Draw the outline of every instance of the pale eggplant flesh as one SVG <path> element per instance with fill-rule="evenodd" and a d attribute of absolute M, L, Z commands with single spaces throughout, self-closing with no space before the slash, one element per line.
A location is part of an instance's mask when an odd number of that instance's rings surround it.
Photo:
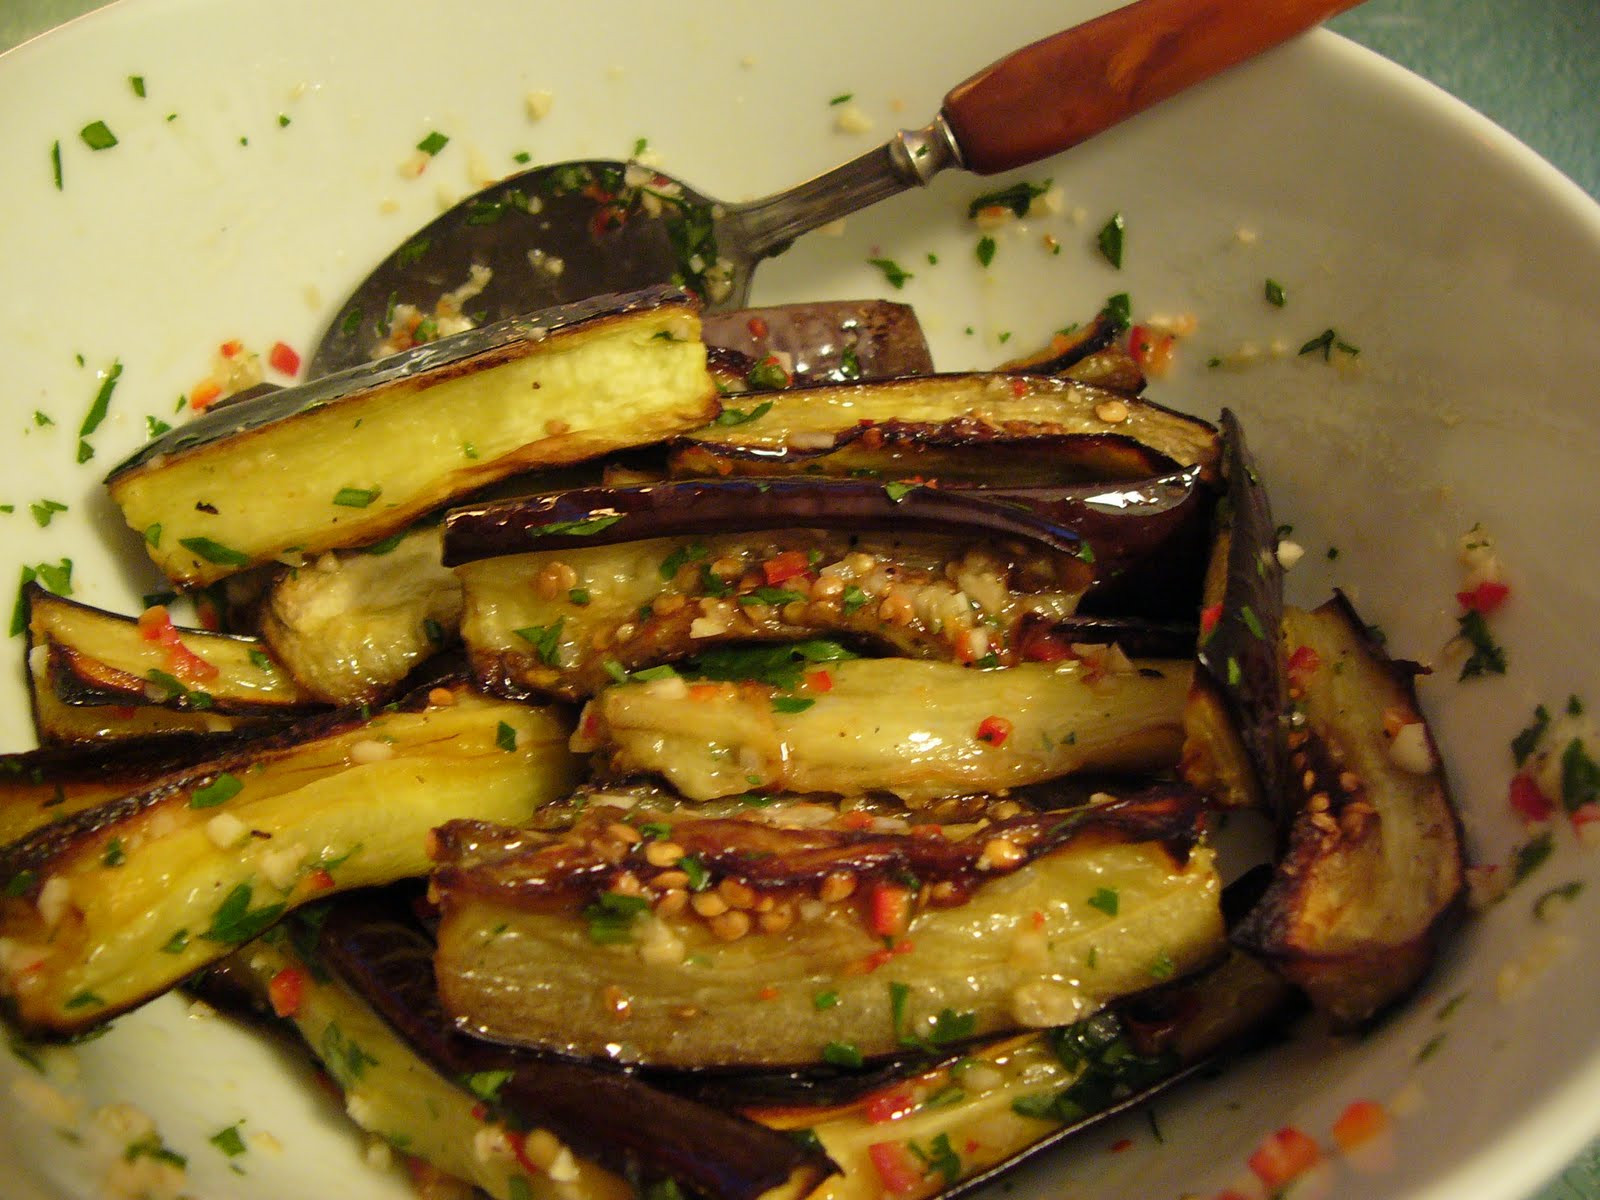
<path fill-rule="evenodd" d="M 1169 786 L 1058 813 L 1025 813 L 997 823 L 886 833 L 781 827 L 738 819 L 690 818 L 619 828 L 603 811 L 556 836 L 456 821 L 438 831 L 431 894 L 441 906 L 437 975 L 443 1001 L 462 1027 L 481 1037 L 581 1056 L 676 1068 L 776 1066 L 872 1058 L 1019 1029 L 1071 1023 L 1122 995 L 1197 969 L 1216 957 L 1223 942 L 1218 886 L 1209 851 L 1197 845 L 1203 815 L 1196 796 Z"/>

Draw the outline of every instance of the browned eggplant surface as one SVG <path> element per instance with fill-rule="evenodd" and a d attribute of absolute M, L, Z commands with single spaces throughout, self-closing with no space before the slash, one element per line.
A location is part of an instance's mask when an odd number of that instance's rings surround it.
<path fill-rule="evenodd" d="M 1411 990 L 1433 960 L 1436 943 L 1463 895 L 1464 867 L 1461 833 L 1432 737 L 1415 701 L 1412 666 L 1390 660 L 1342 595 L 1310 612 L 1289 608 L 1284 615 L 1282 640 L 1291 704 L 1288 732 L 1289 790 L 1295 812 L 1272 886 L 1235 935 L 1241 944 L 1274 964 L 1339 1024 L 1360 1025 Z"/>

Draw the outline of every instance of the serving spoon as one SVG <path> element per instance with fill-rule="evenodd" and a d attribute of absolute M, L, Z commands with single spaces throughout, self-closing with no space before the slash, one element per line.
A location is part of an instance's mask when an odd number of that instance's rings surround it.
<path fill-rule="evenodd" d="M 745 306 L 755 265 L 787 247 L 795 237 L 958 167 L 983 176 L 1003 172 L 1060 153 L 1149 107 L 1293 37 L 1360 0 L 1141 0 L 1016 50 L 953 88 L 928 126 L 899 132 L 886 144 L 789 190 L 742 204 L 723 204 L 639 163 L 588 160 L 536 167 L 496 183 L 452 207 L 391 253 L 349 297 L 311 356 L 306 375 L 314 378 L 356 365 L 434 333 L 427 324 L 395 341 L 395 309 L 410 304 L 432 321 L 443 295 L 456 292 L 476 323 L 490 322 L 597 295 L 676 280 L 698 292 L 713 311 Z M 474 264 L 490 273 L 471 282 Z"/>

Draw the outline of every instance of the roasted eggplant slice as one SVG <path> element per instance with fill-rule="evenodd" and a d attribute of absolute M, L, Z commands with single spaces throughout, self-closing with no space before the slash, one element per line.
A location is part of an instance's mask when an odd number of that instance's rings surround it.
<path fill-rule="evenodd" d="M 138 619 L 104 611 L 53 595 L 31 583 L 22 593 L 28 608 L 29 662 L 41 657 L 50 686 L 62 701 L 77 706 L 162 706 L 179 710 L 286 719 L 305 715 L 319 707 L 318 700 L 296 684 L 257 639 L 174 627 L 163 606 L 152 607 Z"/>
<path fill-rule="evenodd" d="M 767 397 L 740 422 L 713 425 L 681 438 L 671 457 L 674 475 L 712 477 L 734 474 L 824 474 L 842 477 L 856 471 L 945 478 L 952 470 L 965 477 L 992 478 L 990 460 L 1018 444 L 1054 468 L 1047 480 L 1141 478 L 1184 466 L 1199 466 L 1213 474 L 1218 450 L 1215 429 L 1205 422 L 1142 400 L 1051 377 L 966 373 L 828 387 L 793 388 Z M 946 462 L 951 451 L 960 452 L 956 462 Z"/>
<path fill-rule="evenodd" d="M 783 829 L 739 819 L 692 819 L 619 827 L 602 813 L 556 839 L 464 821 L 439 830 L 432 888 L 442 907 L 437 974 L 445 1007 L 478 1036 L 583 1056 L 676 1067 L 789 1065 L 884 1056 L 910 1046 L 945 1045 L 1010 1029 L 1066 1024 L 1156 980 L 1190 972 L 1216 956 L 1223 942 L 1217 883 L 1209 852 L 1196 847 L 1202 813 L 1196 796 L 1170 787 L 1061 813 L 1025 814 L 1000 822 L 899 834 Z"/>
<path fill-rule="evenodd" d="M 426 707 L 385 712 L 369 720 L 346 713 L 313 720 L 271 742 L 259 743 L 45 827 L 0 851 L 0 984 L 26 1028 L 70 1033 L 127 1009 L 256 935 L 290 909 L 331 890 L 373 885 L 425 873 L 427 831 L 446 819 L 474 813 L 485 819 L 525 821 L 541 803 L 570 790 L 575 764 L 565 749 L 566 723 L 546 710 L 484 699 L 459 688 L 436 695 Z"/>
<path fill-rule="evenodd" d="M 1270 961 L 1339 1025 L 1359 1025 L 1411 990 L 1429 967 L 1443 927 L 1458 906 L 1464 882 L 1462 836 L 1430 734 L 1416 704 L 1412 665 L 1390 661 L 1342 595 L 1311 612 L 1290 608 L 1283 615 L 1283 644 L 1293 705 L 1289 737 L 1289 787 L 1296 812 L 1271 886 L 1234 935 L 1239 944 Z"/>
<path fill-rule="evenodd" d="M 88 706 L 70 705 L 59 699 L 50 677 L 49 654 L 41 652 L 30 661 L 29 682 L 35 731 L 41 747 L 88 747 L 113 741 L 130 742 L 169 737 L 184 738 L 260 731 L 282 725 L 272 718 L 231 716 L 210 710 L 182 710 L 160 706 L 103 705 Z"/>
<path fill-rule="evenodd" d="M 305 965 L 315 975 L 324 967 L 350 989 L 333 984 L 342 1003 L 360 1003 L 389 1026 L 369 1026 L 369 1035 L 421 1069 L 424 1063 L 446 1079 L 477 1087 L 477 1096 L 434 1079 L 417 1081 L 438 1098 L 449 1120 L 471 1116 L 479 1129 L 486 1120 L 500 1169 L 511 1169 L 516 1146 L 535 1155 L 562 1146 L 635 1182 L 653 1183 L 671 1179 L 708 1200 L 799 1200 L 832 1166 L 824 1156 L 746 1119 L 655 1089 L 605 1064 L 589 1064 L 495 1046 L 459 1033 L 442 1008 L 433 981 L 433 943 L 413 922 L 395 914 L 385 892 L 344 898 L 331 907 L 315 936 L 285 938 L 290 946 L 315 945 L 315 957 Z M 427 1152 L 437 1142 L 420 1131 L 407 1149 L 444 1167 Z M 412 1106 L 395 1132 L 410 1133 L 411 1120 L 430 1121 Z M 471 1127 L 461 1146 L 451 1148 L 451 1162 L 476 1145 Z M 372 1095 L 372 1103 L 393 1109 L 397 1099 Z"/>
<path fill-rule="evenodd" d="M 1152 771 L 1173 767 L 1181 744 L 1181 712 L 1192 672 L 1188 661 L 1128 659 L 1109 647 L 1096 657 L 978 671 L 952 664 L 895 659 L 811 662 L 807 667 L 759 654 L 766 681 L 692 683 L 676 675 L 609 688 L 586 706 L 572 748 L 597 752 L 597 765 L 612 777 L 658 774 L 691 799 L 706 799 L 758 789 L 858 795 L 888 790 L 913 805 L 946 796 L 1003 790 L 1081 770 Z M 698 668 L 725 678 L 746 669 L 747 657 L 702 658 Z M 799 663 L 824 656 L 803 642 Z M 792 687 L 772 685 L 779 672 L 795 677 Z"/>
<path fill-rule="evenodd" d="M 1146 381 L 1143 371 L 1128 351 L 1124 341 L 1125 324 L 1103 311 L 1090 324 L 1054 334 L 1048 344 L 1035 353 L 1003 363 L 998 370 L 1012 374 L 1061 376 L 1092 386 L 1129 395 L 1137 395 L 1144 389 Z"/>
<path fill-rule="evenodd" d="M 261 607 L 261 636 L 299 684 L 320 699 L 339 704 L 372 703 L 390 694 L 416 666 L 457 639 L 462 604 L 461 587 L 454 573 L 441 565 L 442 533 L 437 525 L 410 531 L 393 544 L 324 556 L 300 569 L 286 572 L 269 587 Z"/>
<path fill-rule="evenodd" d="M 1283 610 L 1282 569 L 1277 557 L 1277 533 L 1266 492 L 1233 412 L 1223 410 L 1225 500 L 1216 507 L 1216 527 L 1203 590 L 1200 637 L 1193 688 L 1185 712 L 1184 778 L 1220 805 L 1265 808 L 1278 814 L 1284 779 L 1280 722 L 1285 703 L 1278 631 Z"/>
<path fill-rule="evenodd" d="M 574 461 L 654 441 L 706 422 L 719 410 L 699 336 L 698 306 L 685 292 L 655 288 L 621 297 L 609 296 L 462 333 L 316 382 L 227 407 L 160 438 L 113 472 L 107 483 L 128 524 L 140 533 L 155 563 L 181 585 L 202 584 L 289 553 L 311 554 L 370 542 L 398 530 L 447 501 L 519 471 Z"/>
<path fill-rule="evenodd" d="M 731 365 L 737 391 L 762 390 L 764 380 L 775 374 L 762 368 L 775 365 L 784 380 L 796 383 L 846 383 L 859 380 L 931 374 L 933 361 L 914 311 L 908 306 L 878 299 L 791 304 L 705 315 L 702 336 L 712 351 L 713 371 L 720 364 Z"/>

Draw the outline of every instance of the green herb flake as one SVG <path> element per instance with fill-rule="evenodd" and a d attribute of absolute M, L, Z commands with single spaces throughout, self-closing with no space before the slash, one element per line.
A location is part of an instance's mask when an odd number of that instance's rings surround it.
<path fill-rule="evenodd" d="M 193 790 L 190 795 L 189 808 L 194 809 L 203 809 L 218 806 L 233 798 L 242 790 L 242 783 L 238 778 L 226 771 L 217 775 L 214 780 Z"/>
<path fill-rule="evenodd" d="M 128 77 L 128 81 L 135 96 L 141 99 L 146 98 L 146 88 L 144 76 L 139 75 L 132 75 Z"/>
<path fill-rule="evenodd" d="M 1264 297 L 1267 303 L 1280 308 L 1284 307 L 1286 303 L 1286 295 L 1282 285 L 1269 277 L 1264 283 Z"/>
<path fill-rule="evenodd" d="M 1505 651 L 1495 640 L 1483 615 L 1476 611 L 1469 611 L 1458 618 L 1459 636 L 1465 639 L 1471 651 L 1461 668 L 1458 680 L 1462 681 L 1490 674 L 1505 674 L 1507 665 Z"/>
<path fill-rule="evenodd" d="M 1554 849 L 1552 835 L 1547 830 L 1535 836 L 1514 851 L 1511 862 L 1511 887 L 1520 884 L 1550 857 Z"/>
<path fill-rule="evenodd" d="M 1176 965 L 1167 951 L 1163 949 L 1148 969 L 1150 976 L 1158 980 L 1166 980 L 1172 978 L 1176 971 Z"/>
<path fill-rule="evenodd" d="M 1099 316 L 1106 318 L 1117 331 L 1128 328 L 1131 323 L 1131 299 L 1128 293 L 1118 293 L 1108 297 Z"/>
<path fill-rule="evenodd" d="M 278 902 L 253 909 L 249 905 L 254 891 L 249 883 L 241 883 L 230 891 L 214 914 L 211 925 L 199 935 L 206 940 L 227 945 L 240 945 L 257 937 L 278 920 L 286 910 L 286 905 Z"/>
<path fill-rule="evenodd" d="M 531 626 L 518 629 L 514 631 L 517 636 L 529 643 L 535 654 L 544 665 L 557 668 L 560 664 L 561 634 L 566 618 L 558 618 L 554 623 L 544 626 Z"/>
<path fill-rule="evenodd" d="M 840 997 L 836 991 L 829 990 L 815 994 L 812 998 L 812 1004 L 815 1011 L 821 1012 L 835 1007 L 839 1002 Z"/>
<path fill-rule="evenodd" d="M 318 1054 L 328 1071 L 346 1092 L 355 1084 L 360 1081 L 369 1066 L 378 1065 L 379 1060 L 370 1054 L 353 1039 L 347 1037 L 337 1024 L 331 1023 L 324 1030 Z"/>
<path fill-rule="evenodd" d="M 830 106 L 839 106 L 850 102 L 853 98 L 855 94 L 847 92 L 832 97 L 828 102 Z"/>
<path fill-rule="evenodd" d="M 1416 1053 L 1414 1061 L 1420 1064 L 1433 1056 L 1441 1047 L 1446 1039 L 1446 1034 L 1441 1032 L 1430 1038 Z"/>
<path fill-rule="evenodd" d="M 914 278 L 914 274 L 906 271 L 893 260 L 884 258 L 870 258 L 867 263 L 877 268 L 882 272 L 887 282 L 896 290 L 902 289 L 908 280 Z"/>
<path fill-rule="evenodd" d="M 172 1150 L 164 1144 L 158 1133 L 153 1132 L 130 1143 L 123 1150 L 123 1161 L 132 1162 L 140 1158 L 145 1157 L 180 1168 L 186 1168 L 188 1160 L 185 1156 Z"/>
<path fill-rule="evenodd" d="M 758 604 L 773 607 L 779 607 L 796 602 L 802 602 L 807 598 L 795 590 L 769 586 L 761 586 L 748 593 L 738 596 L 738 603 L 746 605 Z"/>
<path fill-rule="evenodd" d="M 933 1046 L 938 1047 L 961 1041 L 972 1036 L 976 1028 L 976 1012 L 958 1012 L 949 1008 L 943 1008 L 934 1018 L 927 1040 Z"/>
<path fill-rule="evenodd" d="M 1534 902 L 1532 909 L 1533 917 L 1542 922 L 1552 920 L 1554 902 L 1559 901 L 1570 903 L 1582 892 L 1584 885 L 1581 881 L 1574 880 L 1550 889 L 1539 896 Z"/>
<path fill-rule="evenodd" d="M 582 910 L 591 940 L 600 944 L 615 944 L 631 941 L 634 921 L 649 909 L 649 902 L 641 896 L 634 896 L 608 891 L 600 894 L 595 901 Z"/>
<path fill-rule="evenodd" d="M 366 489 L 351 487 L 341 487 L 334 495 L 332 503 L 337 506 L 355 508 L 365 508 L 371 505 L 381 493 L 380 488 Z"/>
<path fill-rule="evenodd" d="M 171 431 L 172 425 L 154 416 L 146 416 L 147 438 L 153 439 L 161 436 Z"/>
<path fill-rule="evenodd" d="M 174 955 L 184 953 L 189 945 L 189 935 L 187 929 L 178 929 L 160 948 L 161 952 Z"/>
<path fill-rule="evenodd" d="M 658 575 L 664 581 L 671 581 L 684 565 L 704 559 L 710 553 L 704 543 L 696 541 L 675 548 L 661 563 L 658 568 Z"/>
<path fill-rule="evenodd" d="M 445 148 L 449 141 L 449 137 L 433 130 L 416 145 L 416 149 L 430 156 L 435 156 Z"/>
<path fill-rule="evenodd" d="M 590 589 L 581 587 L 576 587 L 569 590 L 568 595 L 569 602 L 575 606 L 582 607 L 589 605 L 592 598 Z"/>
<path fill-rule="evenodd" d="M 241 1134 L 238 1122 L 220 1130 L 208 1138 L 209 1143 L 215 1147 L 227 1157 L 232 1158 L 246 1153 L 247 1147 Z"/>
<path fill-rule="evenodd" d="M 1325 362 L 1330 361 L 1333 352 L 1337 350 L 1353 357 L 1359 355 L 1359 348 L 1342 339 L 1333 328 L 1327 328 L 1320 334 L 1304 343 L 1298 350 L 1298 356 L 1314 355 L 1320 353 Z"/>
<path fill-rule="evenodd" d="M 73 1010 L 90 1007 L 103 1007 L 105 1002 L 101 997 L 91 991 L 84 990 L 74 994 L 65 1001 L 63 1007 L 67 1010 Z"/>
<path fill-rule="evenodd" d="M 773 402 L 766 401 L 748 410 L 743 410 L 736 408 L 724 407 L 713 421 L 714 425 L 725 427 L 741 425 L 757 419 L 762 416 L 773 407 Z"/>
<path fill-rule="evenodd" d="M 271 659 L 263 650 L 253 649 L 248 652 L 249 661 L 259 670 L 269 672 L 275 668 Z"/>
<path fill-rule="evenodd" d="M 908 481 L 897 481 L 884 484 L 884 491 L 891 502 L 898 504 L 908 495 L 919 487 L 919 483 Z"/>
<path fill-rule="evenodd" d="M 1250 605 L 1243 605 L 1240 611 L 1241 619 L 1250 633 L 1257 639 L 1265 639 L 1266 633 L 1259 618 Z"/>
<path fill-rule="evenodd" d="M 864 1058 L 860 1050 L 853 1043 L 833 1041 L 824 1046 L 821 1053 L 822 1060 L 831 1065 L 852 1069 L 858 1069 L 864 1065 Z"/>
<path fill-rule="evenodd" d="M 1097 236 L 1097 243 L 1100 253 L 1113 268 L 1120 270 L 1123 264 L 1125 233 L 1125 219 L 1119 211 L 1113 215 L 1100 230 Z"/>
<path fill-rule="evenodd" d="M 1047 179 L 1043 184 L 1021 181 L 999 190 L 981 194 L 969 202 L 967 214 L 969 219 L 976 219 L 980 213 L 989 208 L 1008 208 L 1016 217 L 1021 218 L 1027 215 L 1032 200 L 1046 193 L 1052 181 Z"/>
<path fill-rule="evenodd" d="M 486 1103 L 493 1104 L 498 1102 L 500 1093 L 506 1083 L 514 1077 L 514 1072 L 506 1069 L 480 1071 L 466 1075 L 462 1080 L 463 1085 L 474 1095 Z"/>
<path fill-rule="evenodd" d="M 1 893 L 7 898 L 19 898 L 27 894 L 38 882 L 38 877 L 36 871 L 25 869 L 13 875 L 6 883 Z"/>
<path fill-rule="evenodd" d="M 610 528 L 623 519 L 621 514 L 612 515 L 565 521 L 552 522 L 529 530 L 529 537 L 536 538 L 551 536 L 567 536 L 574 537 L 591 536 Z"/>
<path fill-rule="evenodd" d="M 975 256 L 982 267 L 987 268 L 991 265 L 995 255 L 997 247 L 995 239 L 990 236 L 983 236 L 978 242 L 975 249 Z"/>
<path fill-rule="evenodd" d="M 854 613 L 869 602 L 871 598 L 859 587 L 853 583 L 846 586 L 841 594 L 842 610 L 847 616 Z"/>
<path fill-rule="evenodd" d="M 102 864 L 108 868 L 114 868 L 122 866 L 126 861 L 126 853 L 120 838 L 114 836 L 108 842 L 102 855 Z"/>
<path fill-rule="evenodd" d="M 119 141 L 103 120 L 97 120 L 83 127 L 80 131 L 80 138 L 91 150 L 98 151 L 109 149 L 117 145 Z"/>
<path fill-rule="evenodd" d="M 239 551 L 206 537 L 192 537 L 180 539 L 180 545 L 203 560 L 217 565 L 237 567 L 243 567 L 249 564 L 249 556 Z"/>
<path fill-rule="evenodd" d="M 1109 916 L 1118 916 L 1119 906 L 1119 894 L 1115 888 L 1099 887 L 1086 903 Z"/>
<path fill-rule="evenodd" d="M 532 162 L 532 153 L 525 151 L 520 151 L 513 154 L 513 161 L 521 165 L 526 165 Z"/>
<path fill-rule="evenodd" d="M 784 714 L 795 714 L 805 711 L 814 705 L 815 699 L 789 696 L 775 696 L 771 702 L 772 709 L 775 713 Z"/>
<path fill-rule="evenodd" d="M 94 448 L 87 440 L 79 439 L 77 446 L 75 461 L 80 465 L 89 461 L 94 458 L 95 454 Z"/>
<path fill-rule="evenodd" d="M 497 726 L 496 737 L 496 746 L 505 752 L 514 752 L 517 748 L 517 734 L 515 728 L 506 722 L 500 721 Z"/>
<path fill-rule="evenodd" d="M 39 528 L 44 528 L 49 526 L 55 514 L 68 511 L 68 505 L 50 499 L 43 499 L 29 505 L 29 510 Z"/>
<path fill-rule="evenodd" d="M 948 1133 L 939 1133 L 929 1144 L 926 1150 L 915 1140 L 908 1142 L 908 1150 L 924 1164 L 928 1175 L 938 1174 L 943 1177 L 946 1186 L 954 1184 L 961 1174 L 960 1159 L 951 1146 Z"/>
<path fill-rule="evenodd" d="M 1242 681 L 1242 669 L 1237 657 L 1229 656 L 1226 662 L 1226 678 L 1228 685 L 1238 687 Z"/>
<path fill-rule="evenodd" d="M 1589 754 L 1582 739 L 1575 737 L 1569 741 L 1561 756 L 1561 797 L 1564 808 L 1570 813 L 1600 798 L 1600 766 Z"/>
<path fill-rule="evenodd" d="M 51 156 L 54 185 L 57 191 L 64 191 L 64 178 L 62 164 L 60 141 L 56 140 L 52 143 Z"/>

